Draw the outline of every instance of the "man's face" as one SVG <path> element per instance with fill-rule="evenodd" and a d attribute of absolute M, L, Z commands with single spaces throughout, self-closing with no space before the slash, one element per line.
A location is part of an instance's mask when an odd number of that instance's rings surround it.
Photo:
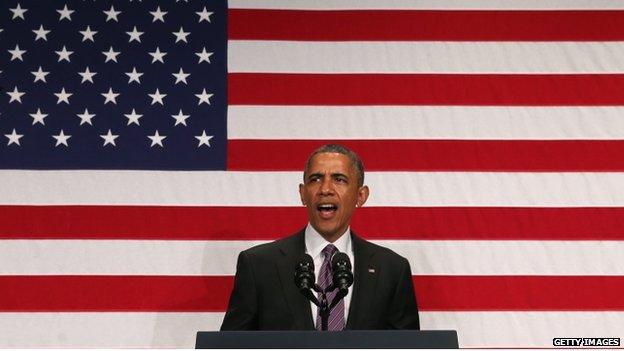
<path fill-rule="evenodd" d="M 358 187 L 358 175 L 348 156 L 340 153 L 320 153 L 313 157 L 304 179 L 304 184 L 300 184 L 299 190 L 302 203 L 306 206 L 310 223 L 327 241 L 334 242 L 348 228 L 354 208 L 364 204 L 369 194 L 368 186 Z"/>

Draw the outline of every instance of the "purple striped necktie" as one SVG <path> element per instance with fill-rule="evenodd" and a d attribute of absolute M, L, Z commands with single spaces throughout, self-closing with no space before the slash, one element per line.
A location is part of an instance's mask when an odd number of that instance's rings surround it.
<path fill-rule="evenodd" d="M 332 276 L 331 259 L 334 253 L 338 251 L 334 245 L 329 244 L 321 251 L 324 256 L 324 260 L 321 266 L 319 274 L 319 285 L 323 290 L 332 284 Z M 344 299 L 340 299 L 342 300 L 331 310 L 328 321 L 328 331 L 336 331 L 343 330 L 345 325 L 345 319 L 344 314 L 345 308 Z M 335 290 L 327 294 L 328 305 L 331 304 L 339 289 L 335 289 Z M 316 325 L 316 329 L 321 331 L 321 326 L 320 307 L 317 312 Z M 319 292 L 319 302 L 321 298 L 321 294 Z"/>

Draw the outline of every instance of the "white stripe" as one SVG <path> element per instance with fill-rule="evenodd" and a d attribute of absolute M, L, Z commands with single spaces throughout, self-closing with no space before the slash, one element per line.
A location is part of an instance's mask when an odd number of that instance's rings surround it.
<path fill-rule="evenodd" d="M 229 41 L 228 46 L 228 72 L 308 73 L 469 73 L 546 73 L 550 74 L 609 73 L 624 72 L 624 64 L 620 58 L 624 56 L 624 42 L 618 42 L 308 42 L 286 41 Z"/>
<path fill-rule="evenodd" d="M 0 313 L 0 329 L 3 333 L 0 343 L 1 348 L 194 348 L 196 331 L 218 330 L 224 313 L 112 313 Z M 552 347 L 552 338 L 557 337 L 615 337 L 624 338 L 624 312 L 420 312 L 421 328 L 425 330 L 458 330 L 460 347 Z"/>
<path fill-rule="evenodd" d="M 50 171 L 0 170 L 0 204 L 17 205 L 174 205 L 247 206 L 301 206 L 297 188 L 303 172 L 257 172 L 115 171 Z M 372 191 L 366 206 L 452 206 L 605 207 L 615 207 L 624 206 L 624 173 L 572 173 L 434 172 L 367 172 L 366 181 Z"/>
<path fill-rule="evenodd" d="M 202 330 L 218 330 L 223 317 L 223 313 L 146 313 L 127 312 L 86 313 L 0 313 L 0 329 L 2 333 L 0 340 L 0 348 L 188 348 L 194 348 L 196 332 Z"/>
<path fill-rule="evenodd" d="M 325 106 L 228 106 L 228 139 L 281 139 L 285 140 L 300 139 L 304 140 L 353 139 L 373 140 L 378 139 L 401 140 L 420 139 L 519 140 L 608 140 L 624 139 L 624 107 L 506 107 L 482 106 Z"/>
<path fill-rule="evenodd" d="M 598 9 L 624 9 L 624 3 L 619 0 L 551 0 L 547 1 L 539 0 L 438 0 L 386 0 L 382 1 L 376 0 L 317 0 L 313 1 L 305 0 L 230 0 L 228 4 L 229 8 L 268 9 L 307 9 L 314 10 L 363 9 L 433 9 L 450 10 L 454 9 L 463 10 L 493 9 L 510 10 L 549 10 Z"/>
<path fill-rule="evenodd" d="M 261 243 L 260 241 L 169 241 L 147 240 L 0 240 L 0 275 L 204 275 L 234 275 L 238 253 L 243 250 Z"/>
<path fill-rule="evenodd" d="M 236 260 L 239 252 L 262 242 L 258 241 L 165 241 L 115 240 L 1 240 L 0 245 L 0 275 L 230 275 L 235 275 Z M 422 241 L 374 240 L 378 244 L 389 248 L 409 259 L 413 275 L 624 275 L 624 242 L 611 241 Z"/>
<path fill-rule="evenodd" d="M 380 244 L 388 247 L 408 259 L 414 275 L 624 275 L 624 268 L 618 262 L 624 262 L 624 242 L 610 241 L 513 241 L 375 241 Z"/>
<path fill-rule="evenodd" d="M 549 348 L 553 347 L 553 338 L 560 337 L 613 337 L 624 338 L 624 312 L 424 312 L 420 312 L 422 329 L 457 330 L 459 341 L 461 347 L 534 347 Z"/>

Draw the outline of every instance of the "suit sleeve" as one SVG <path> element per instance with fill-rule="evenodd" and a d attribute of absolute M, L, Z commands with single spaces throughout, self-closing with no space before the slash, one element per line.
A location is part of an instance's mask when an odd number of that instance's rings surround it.
<path fill-rule="evenodd" d="M 221 327 L 221 331 L 232 330 L 258 330 L 258 312 L 257 291 L 252 266 L 247 253 L 243 252 L 238 255 L 237 267 L 233 289 L 230 296 L 228 308 Z"/>
<path fill-rule="evenodd" d="M 409 263 L 405 258 L 402 258 L 402 264 L 400 276 L 395 292 L 393 302 L 389 312 L 388 319 L 389 328 L 396 329 L 420 329 L 418 312 L 411 271 Z"/>

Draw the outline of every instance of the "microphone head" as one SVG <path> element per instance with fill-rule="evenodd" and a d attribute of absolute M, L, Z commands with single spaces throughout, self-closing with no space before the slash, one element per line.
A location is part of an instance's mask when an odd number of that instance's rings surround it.
<path fill-rule="evenodd" d="M 308 254 L 303 254 L 297 261 L 296 268 L 300 268 L 299 267 L 307 269 L 307 268 L 311 268 L 312 271 L 314 271 L 314 262 L 312 257 Z"/>
<path fill-rule="evenodd" d="M 295 267 L 294 280 L 297 287 L 301 290 L 305 290 L 309 289 L 313 287 L 315 282 L 314 266 L 314 262 L 312 258 L 309 254 L 303 254 L 297 261 Z"/>
<path fill-rule="evenodd" d="M 350 271 L 352 270 L 352 268 L 350 260 L 347 254 L 343 252 L 338 252 L 333 255 L 331 262 L 332 266 L 332 270 L 334 271 L 342 269 L 346 269 Z"/>
<path fill-rule="evenodd" d="M 337 252 L 332 258 L 333 284 L 342 292 L 343 296 L 347 293 L 348 289 L 353 283 L 353 279 L 352 266 L 349 258 L 347 254 L 342 252 Z"/>

